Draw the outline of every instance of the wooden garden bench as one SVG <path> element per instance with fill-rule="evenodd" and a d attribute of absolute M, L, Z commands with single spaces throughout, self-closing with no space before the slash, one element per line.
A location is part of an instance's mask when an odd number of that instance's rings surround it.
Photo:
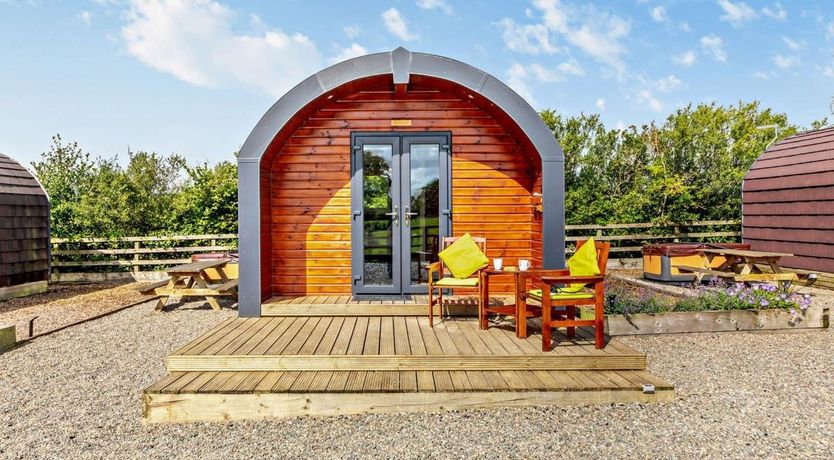
<path fill-rule="evenodd" d="M 159 311 L 163 310 L 170 297 L 204 297 L 211 307 L 215 310 L 220 310 L 220 306 L 216 299 L 218 297 L 228 297 L 237 299 L 238 279 L 229 279 L 224 270 L 229 260 L 223 259 L 195 262 L 170 268 L 165 271 L 170 277 L 161 281 L 141 286 L 138 290 L 143 294 L 160 296 L 155 309 Z M 213 269 L 221 278 L 219 283 L 214 282 L 206 270 Z"/>

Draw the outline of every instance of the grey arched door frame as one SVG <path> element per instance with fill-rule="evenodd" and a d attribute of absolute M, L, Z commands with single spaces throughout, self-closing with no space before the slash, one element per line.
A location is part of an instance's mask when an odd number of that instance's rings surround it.
<path fill-rule="evenodd" d="M 421 75 L 450 81 L 477 93 L 493 103 L 512 119 L 528 138 L 541 158 L 542 170 L 542 216 L 543 263 L 546 268 L 559 268 L 564 266 L 565 255 L 564 206 L 564 154 L 556 139 L 533 108 L 522 98 L 505 84 L 483 71 L 462 62 L 436 55 L 412 52 L 400 47 L 392 51 L 357 57 L 331 66 L 307 78 L 279 99 L 264 115 L 243 144 L 238 157 L 239 181 L 238 189 L 239 209 L 239 252 L 240 256 L 239 315 L 243 317 L 260 316 L 261 298 L 261 249 L 260 162 L 271 142 L 295 114 L 317 98 L 347 83 L 364 78 L 388 74 L 393 76 L 394 85 L 409 83 L 411 75 Z"/>

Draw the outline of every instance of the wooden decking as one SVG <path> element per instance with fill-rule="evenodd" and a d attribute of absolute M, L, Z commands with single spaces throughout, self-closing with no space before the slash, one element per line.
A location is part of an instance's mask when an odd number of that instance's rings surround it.
<path fill-rule="evenodd" d="M 377 316 L 381 315 L 402 316 L 427 316 L 428 310 L 428 295 L 407 295 L 405 296 L 365 296 L 361 297 L 343 296 L 309 296 L 273 297 L 262 305 L 262 316 L 314 316 L 318 315 L 337 316 Z M 456 316 L 477 314 L 477 302 L 474 296 L 444 296 L 444 314 Z M 489 299 L 491 305 L 501 305 L 509 301 L 511 297 L 494 296 Z M 439 306 L 434 313 L 439 314 Z"/>
<path fill-rule="evenodd" d="M 557 334 L 552 352 L 542 352 L 538 320 L 530 321 L 531 337 L 525 340 L 516 339 L 511 324 L 496 324 L 486 331 L 478 330 L 475 317 L 451 317 L 429 329 L 426 316 L 376 315 L 366 313 L 352 316 L 298 315 L 228 319 L 167 357 L 168 375 L 145 390 L 143 418 L 146 422 L 224 420 L 286 416 L 445 410 L 469 408 L 617 402 L 646 402 L 671 400 L 674 394 L 672 385 L 645 372 L 646 355 L 610 337 L 604 350 L 594 349 L 592 332 L 580 328 L 575 340 Z M 340 308 L 358 308 L 351 304 L 330 304 Z M 654 386 L 654 392 L 643 392 L 646 384 Z"/>

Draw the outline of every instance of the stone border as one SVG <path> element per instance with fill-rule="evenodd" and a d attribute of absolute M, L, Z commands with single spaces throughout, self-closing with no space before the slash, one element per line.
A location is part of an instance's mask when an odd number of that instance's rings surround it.
<path fill-rule="evenodd" d="M 783 309 L 755 310 L 708 311 L 686 312 L 644 313 L 628 315 L 606 315 L 606 333 L 612 336 L 714 332 L 747 331 L 765 331 L 816 329 L 829 327 L 829 307 L 811 306 L 798 320 L 793 321 L 788 311 Z"/>

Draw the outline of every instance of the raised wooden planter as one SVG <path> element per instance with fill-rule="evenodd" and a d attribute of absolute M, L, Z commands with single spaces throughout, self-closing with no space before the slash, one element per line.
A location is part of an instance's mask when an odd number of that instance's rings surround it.
<path fill-rule="evenodd" d="M 650 314 L 614 315 L 606 316 L 606 331 L 610 336 L 679 333 L 773 330 L 787 330 L 825 328 L 829 328 L 829 307 L 812 306 L 799 319 L 794 321 L 787 310 L 778 309 L 764 310 L 704 311 L 696 312 L 673 312 Z"/>

